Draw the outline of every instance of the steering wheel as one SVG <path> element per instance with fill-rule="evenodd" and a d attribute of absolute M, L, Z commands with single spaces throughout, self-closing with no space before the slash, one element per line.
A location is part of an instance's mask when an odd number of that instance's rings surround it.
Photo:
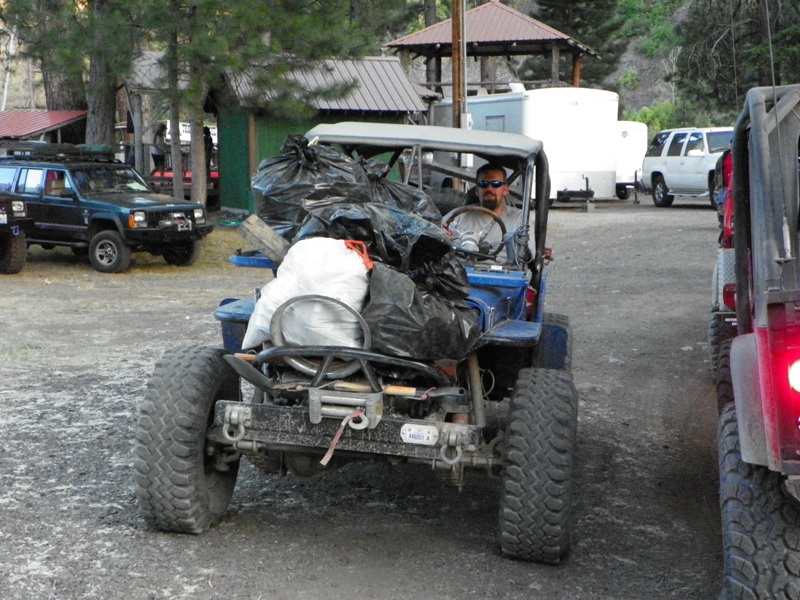
<path fill-rule="evenodd" d="M 468 205 L 455 208 L 447 213 L 442 220 L 442 227 L 447 229 L 457 216 L 469 212 L 473 212 L 483 214 L 492 218 L 495 223 L 499 225 L 501 232 L 501 239 L 505 239 L 507 232 L 506 226 L 499 216 L 492 211 L 484 207 L 472 205 Z M 488 247 L 488 252 L 481 251 L 477 252 L 456 247 L 455 252 L 484 259 L 495 259 L 504 246 L 504 242 L 497 243 L 494 248 L 486 242 L 486 238 L 493 227 L 490 226 L 483 231 L 477 241 L 478 248 L 482 250 L 483 248 Z"/>

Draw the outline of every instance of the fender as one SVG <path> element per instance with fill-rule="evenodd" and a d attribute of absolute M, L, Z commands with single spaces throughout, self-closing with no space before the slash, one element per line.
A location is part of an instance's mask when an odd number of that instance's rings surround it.
<path fill-rule="evenodd" d="M 739 335 L 733 340 L 730 355 L 732 380 L 742 459 L 748 463 L 769 467 L 769 462 L 765 431 L 763 426 L 764 420 L 760 387 L 760 376 L 755 333 Z"/>
<path fill-rule="evenodd" d="M 87 231 L 93 236 L 97 231 L 110 229 L 112 228 L 106 226 L 98 227 L 98 223 L 113 223 L 115 230 L 124 236 L 124 227 L 118 214 L 110 213 L 97 212 L 91 214 L 87 226 Z"/>

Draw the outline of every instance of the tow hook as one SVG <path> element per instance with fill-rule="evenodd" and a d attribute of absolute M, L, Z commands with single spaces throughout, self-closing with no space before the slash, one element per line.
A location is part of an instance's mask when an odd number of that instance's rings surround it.
<path fill-rule="evenodd" d="M 225 439 L 233 443 L 238 442 L 243 439 L 245 432 L 245 428 L 251 424 L 252 412 L 250 407 L 229 404 L 225 408 L 225 412 L 223 418 L 223 423 L 222 432 Z"/>
<path fill-rule="evenodd" d="M 441 460 L 448 465 L 456 465 L 461 459 L 463 455 L 462 446 L 462 433 L 454 428 L 450 428 L 441 430 L 441 438 L 442 443 L 439 455 Z"/>

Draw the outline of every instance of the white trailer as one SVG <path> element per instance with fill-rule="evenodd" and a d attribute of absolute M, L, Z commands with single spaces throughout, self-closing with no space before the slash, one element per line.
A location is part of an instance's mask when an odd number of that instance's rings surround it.
<path fill-rule="evenodd" d="M 616 189 L 617 197 L 621 199 L 628 199 L 632 190 L 641 177 L 642 164 L 649 142 L 647 125 L 641 122 L 629 121 L 618 121 L 618 129 L 616 163 Z"/>
<path fill-rule="evenodd" d="M 585 88 L 546 88 L 500 94 L 470 96 L 467 100 L 467 111 L 470 115 L 472 129 L 521 133 L 542 141 L 549 163 L 551 182 L 551 199 L 610 199 L 615 197 L 617 177 L 618 95 L 614 92 Z M 433 111 L 433 124 L 448 126 L 452 124 L 452 101 L 444 101 L 435 105 Z"/>

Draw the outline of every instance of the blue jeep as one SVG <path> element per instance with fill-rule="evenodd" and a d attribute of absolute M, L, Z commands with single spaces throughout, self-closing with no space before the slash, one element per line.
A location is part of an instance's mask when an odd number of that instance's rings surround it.
<path fill-rule="evenodd" d="M 463 486 L 469 468 L 500 477 L 499 545 L 504 556 L 556 564 L 569 552 L 574 447 L 576 443 L 578 398 L 571 374 L 571 334 L 567 317 L 544 312 L 549 251 L 545 246 L 548 211 L 548 165 L 541 143 L 521 135 L 423 126 L 343 123 L 317 126 L 304 135 L 310 146 L 332 147 L 354 160 L 382 160 L 372 179 L 396 176 L 399 185 L 436 195 L 435 181 L 475 182 L 472 166 L 487 161 L 505 166 L 516 203 L 534 225 L 509 236 L 509 244 L 517 246 L 516 261 L 496 265 L 480 240 L 477 252 L 448 250 L 441 259 L 448 269 L 466 275 L 464 297 L 458 303 L 454 329 L 441 337 L 441 357 L 414 350 L 396 352 L 386 338 L 404 329 L 384 327 L 381 314 L 389 321 L 405 301 L 407 275 L 377 263 L 371 275 L 370 302 L 374 302 L 376 279 L 389 276 L 381 292 L 389 296 L 372 320 L 344 304 L 364 332 L 360 347 L 289 344 L 282 334 L 282 320 L 295 302 L 309 302 L 308 295 L 290 299 L 272 317 L 271 338 L 250 353 L 242 352 L 242 340 L 256 306 L 255 299 L 239 299 L 222 304 L 215 314 L 223 329 L 224 348 L 184 347 L 165 352 L 147 385 L 136 436 L 136 490 L 141 514 L 150 525 L 165 531 L 200 533 L 223 517 L 234 487 L 241 455 L 266 472 L 316 478 L 350 461 L 364 460 L 423 464 L 441 471 L 452 485 Z M 423 322 L 404 339 L 413 348 L 441 329 L 441 318 Z M 407 269 L 414 276 L 437 269 L 423 260 Z M 477 332 L 461 345 L 452 342 L 473 326 Z M 344 305 L 341 301 L 320 294 L 309 301 Z M 242 379 L 255 389 L 253 396 L 242 394 Z M 535 237 L 535 256 L 526 252 L 530 235 Z M 412 220 L 400 229 L 427 228 Z M 355 202 L 343 212 L 365 207 Z M 297 236 L 310 226 L 307 217 Z M 309 209 L 315 218 L 324 208 Z M 425 253 L 437 245 L 425 242 Z"/>

